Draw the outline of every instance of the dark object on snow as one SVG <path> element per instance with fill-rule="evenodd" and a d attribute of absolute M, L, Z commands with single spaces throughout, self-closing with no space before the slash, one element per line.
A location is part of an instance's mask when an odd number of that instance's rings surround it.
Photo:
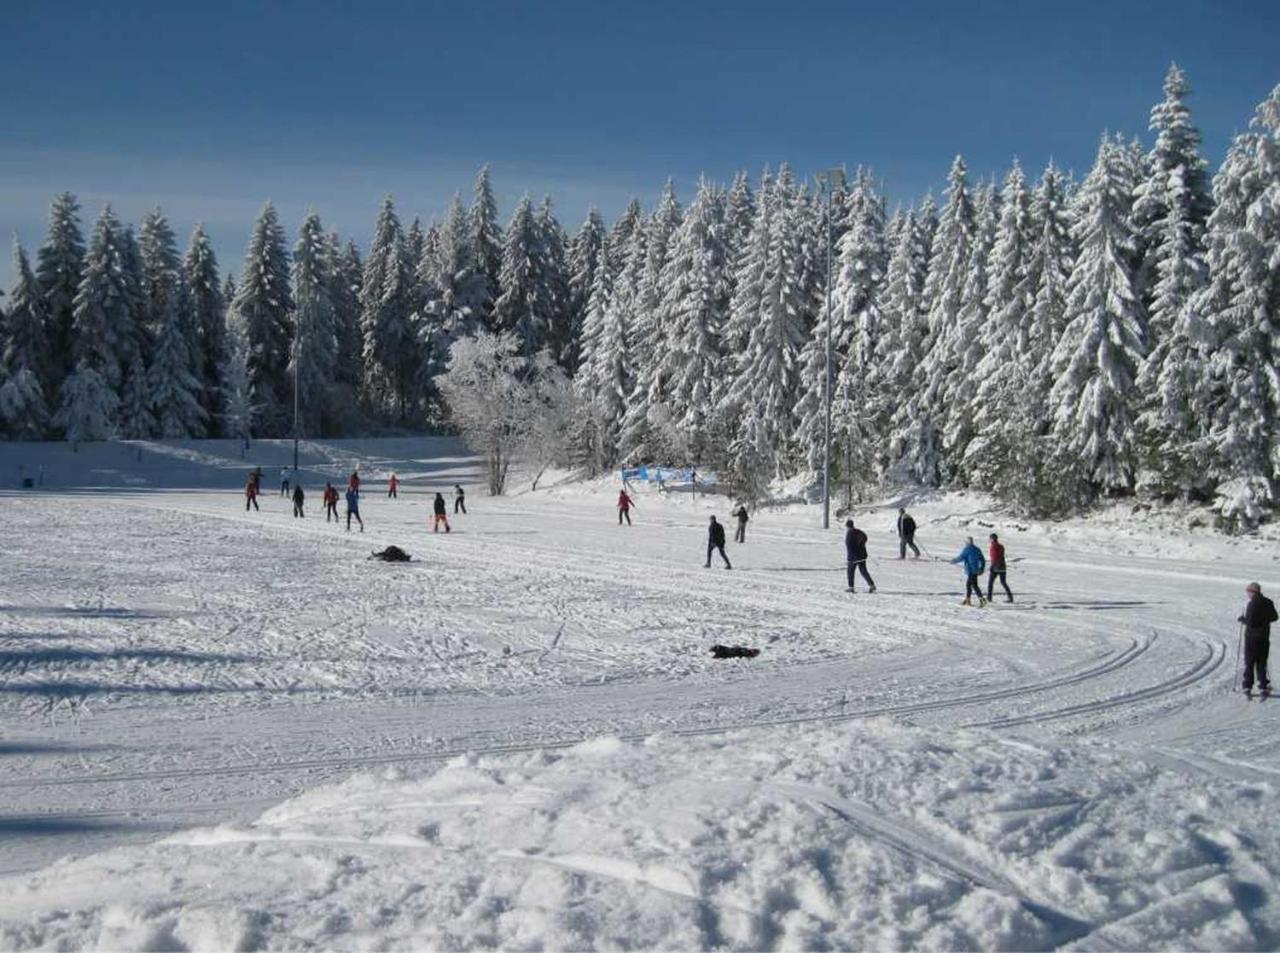
<path fill-rule="evenodd" d="M 407 562 L 411 561 L 411 555 L 395 545 L 390 545 L 380 552 L 376 552 L 372 553 L 371 558 L 378 559 L 387 562 Z"/>
<path fill-rule="evenodd" d="M 711 647 L 711 651 L 713 658 L 719 659 L 732 658 L 752 658 L 757 657 L 760 653 L 760 649 L 737 646 L 727 646 L 718 644 Z"/>

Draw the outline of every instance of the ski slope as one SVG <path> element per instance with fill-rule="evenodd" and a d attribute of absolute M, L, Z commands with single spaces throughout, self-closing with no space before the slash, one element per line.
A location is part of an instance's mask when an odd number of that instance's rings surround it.
<path fill-rule="evenodd" d="M 452 441 L 399 439 L 304 444 L 308 516 L 296 521 L 277 487 L 292 446 L 259 442 L 245 459 L 231 443 L 4 446 L 0 473 L 42 476 L 43 487 L 0 497 L 7 518 L 0 609 L 0 946 L 203 948 L 275 946 L 886 948 L 1274 948 L 1280 941 L 1274 803 L 1280 772 L 1280 702 L 1247 702 L 1232 690 L 1238 616 L 1248 579 L 1280 591 L 1276 539 L 1227 540 L 1170 516 L 1113 511 L 1086 521 L 1041 525 L 1008 520 L 983 497 L 950 496 L 909 501 L 931 559 L 895 561 L 894 500 L 857 518 L 868 533 L 877 594 L 844 592 L 842 534 L 819 529 L 815 506 L 756 513 L 730 570 L 703 567 L 707 514 L 729 520 L 727 500 L 639 492 L 634 527 L 616 525 L 616 485 L 567 483 L 493 500 L 481 495 L 474 461 Z M 1007 543 L 1016 602 L 981 610 L 958 605 L 964 579 L 945 559 L 994 528 Z M 365 533 L 324 524 L 319 490 L 360 465 Z M 465 482 L 469 509 L 448 535 L 428 532 L 431 495 Z M 253 464 L 264 466 L 262 513 L 246 513 L 240 487 Z M 414 563 L 385 566 L 364 557 L 392 542 L 414 553 Z M 760 647 L 757 659 L 711 660 L 713 643 Z M 382 496 L 392 469 L 403 479 L 399 501 Z"/>

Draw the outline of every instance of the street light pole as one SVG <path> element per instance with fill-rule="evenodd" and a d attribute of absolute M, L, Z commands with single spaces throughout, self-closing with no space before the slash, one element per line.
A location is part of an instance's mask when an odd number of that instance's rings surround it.
<path fill-rule="evenodd" d="M 301 351 L 301 330 L 299 326 L 295 331 L 293 387 L 294 391 L 293 452 L 293 480 L 298 481 L 300 420 L 299 409 L 299 370 Z"/>
<path fill-rule="evenodd" d="M 833 264 L 833 231 L 832 214 L 835 189 L 844 183 L 844 169 L 829 169 L 821 176 L 826 192 L 826 210 L 825 214 L 826 246 L 825 333 L 824 347 L 825 351 L 823 393 L 824 407 L 823 483 L 823 508 L 822 525 L 825 530 L 830 528 L 832 415 L 832 391 L 833 385 L 832 362 L 832 286 Z"/>

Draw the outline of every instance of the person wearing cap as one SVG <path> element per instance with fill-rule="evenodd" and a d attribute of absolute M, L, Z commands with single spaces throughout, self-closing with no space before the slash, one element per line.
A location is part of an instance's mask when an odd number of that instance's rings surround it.
<path fill-rule="evenodd" d="M 851 593 L 855 592 L 855 571 L 860 572 L 868 585 L 868 591 L 872 593 L 876 592 L 876 586 L 867 569 L 866 563 L 868 558 L 867 547 L 868 538 L 865 532 L 855 527 L 853 519 L 847 519 L 845 536 L 847 591 Z"/>
<path fill-rule="evenodd" d="M 1252 582 L 1245 588 L 1248 600 L 1244 613 L 1236 620 L 1244 626 L 1244 655 L 1243 688 L 1246 694 L 1251 694 L 1255 679 L 1264 695 L 1269 694 L 1269 683 L 1267 669 L 1269 646 L 1270 624 L 1277 621 L 1277 612 L 1273 602 L 1262 594 L 1259 583 Z"/>

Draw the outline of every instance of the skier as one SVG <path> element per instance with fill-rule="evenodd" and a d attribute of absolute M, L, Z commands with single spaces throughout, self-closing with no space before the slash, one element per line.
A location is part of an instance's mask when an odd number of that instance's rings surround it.
<path fill-rule="evenodd" d="M 288 497 L 290 489 L 290 471 L 288 467 L 282 468 L 281 477 L 281 497 Z"/>
<path fill-rule="evenodd" d="M 326 523 L 330 522 L 331 518 L 335 522 L 340 522 L 340 518 L 337 510 L 338 500 L 339 499 L 338 492 L 331 482 L 327 482 L 323 497 L 323 501 L 326 514 Z"/>
<path fill-rule="evenodd" d="M 360 531 L 363 532 L 363 522 L 359 512 L 359 494 L 358 489 L 350 488 L 346 491 L 346 530 L 350 531 L 352 518 L 354 517 L 360 526 Z"/>
<path fill-rule="evenodd" d="M 460 484 L 455 484 L 454 514 L 456 515 L 460 512 L 465 515 L 467 512 L 465 504 L 465 492 Z"/>
<path fill-rule="evenodd" d="M 1262 595 L 1259 583 L 1251 581 L 1246 588 L 1248 602 L 1244 611 L 1237 621 L 1243 625 L 1244 653 L 1243 690 L 1251 698 L 1255 677 L 1264 698 L 1270 694 L 1267 670 L 1269 647 L 1270 624 L 1277 621 L 1277 611 L 1272 600 Z"/>
<path fill-rule="evenodd" d="M 855 592 L 855 570 L 859 571 L 867 583 L 871 594 L 876 591 L 876 586 L 866 567 L 867 557 L 867 542 L 868 538 L 865 532 L 856 528 L 852 519 L 848 519 L 845 524 L 846 528 L 845 540 L 847 563 L 846 569 L 847 579 L 847 591 L 851 593 Z"/>
<path fill-rule="evenodd" d="M 251 507 L 257 511 L 261 511 L 257 501 L 258 491 L 258 482 L 251 473 L 244 490 L 246 501 L 246 513 Z"/>
<path fill-rule="evenodd" d="M 709 530 L 705 568 L 710 568 L 713 551 L 718 550 L 725 564 L 726 569 L 732 568 L 729 560 L 725 552 L 725 533 L 723 525 L 719 523 L 714 515 L 710 516 Z"/>
<path fill-rule="evenodd" d="M 982 595 L 979 582 L 979 576 L 983 570 L 985 563 L 983 555 L 974 542 L 973 537 L 968 537 L 968 542 L 957 557 L 950 561 L 954 564 L 962 564 L 967 575 L 965 597 L 962 604 L 967 606 L 971 605 L 970 593 L 977 596 L 979 607 L 985 607 L 986 601 Z"/>
<path fill-rule="evenodd" d="M 1015 600 L 1007 582 L 1007 568 L 1005 556 L 1005 546 L 999 542 L 997 533 L 991 533 L 989 548 L 989 571 L 987 583 L 987 601 L 992 601 L 994 584 L 998 577 L 1007 596 L 1007 600 L 1010 604 Z"/>
<path fill-rule="evenodd" d="M 744 503 L 740 503 L 738 509 L 732 514 L 737 520 L 735 535 L 735 542 L 740 543 L 745 543 L 745 532 L 746 526 L 749 520 L 748 512 Z"/>
<path fill-rule="evenodd" d="M 899 538 L 900 560 L 905 559 L 906 551 L 909 546 L 917 560 L 920 556 L 920 551 L 914 542 L 914 537 L 916 530 L 916 521 L 906 512 L 905 508 L 899 508 L 897 522 L 897 530 Z"/>
<path fill-rule="evenodd" d="M 360 478 L 358 473 L 358 469 L 355 469 L 350 475 L 348 483 L 348 490 L 356 492 L 358 495 L 360 487 Z"/>
<path fill-rule="evenodd" d="M 440 525 L 443 523 L 446 533 L 452 532 L 447 517 L 446 508 L 446 504 L 442 493 L 437 492 L 433 505 L 433 533 L 438 532 Z"/>
<path fill-rule="evenodd" d="M 632 525 L 629 513 L 631 507 L 634 506 L 634 501 L 627 493 L 625 489 L 620 491 L 617 503 L 618 513 L 618 522 L 620 526 L 625 518 L 628 526 Z"/>
<path fill-rule="evenodd" d="M 399 481 L 397 475 L 393 472 L 390 476 L 388 483 L 388 498 L 393 498 L 398 499 L 398 489 Z"/>
<path fill-rule="evenodd" d="M 304 491 L 300 483 L 294 487 L 292 497 L 294 518 L 304 518 L 304 513 L 303 508 L 305 496 Z"/>

